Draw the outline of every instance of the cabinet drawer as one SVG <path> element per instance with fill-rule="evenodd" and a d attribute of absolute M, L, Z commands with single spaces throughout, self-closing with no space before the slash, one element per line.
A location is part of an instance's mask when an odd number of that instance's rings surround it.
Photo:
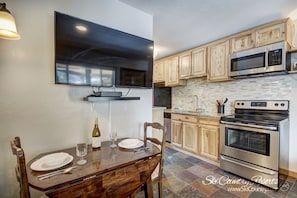
<path fill-rule="evenodd" d="M 210 125 L 219 126 L 220 124 L 220 119 L 218 118 L 206 118 L 200 117 L 199 122 L 199 124 Z"/>
<path fill-rule="evenodd" d="M 177 120 L 181 121 L 194 123 L 198 123 L 198 118 L 199 117 L 195 116 L 180 114 L 172 114 L 171 117 L 173 120 Z"/>

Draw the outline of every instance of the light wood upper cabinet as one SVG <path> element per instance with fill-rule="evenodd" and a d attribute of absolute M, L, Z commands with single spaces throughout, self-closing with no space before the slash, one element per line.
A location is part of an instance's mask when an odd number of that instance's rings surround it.
<path fill-rule="evenodd" d="M 165 82 L 165 61 L 163 60 L 159 60 L 154 62 L 153 78 L 153 82 L 156 83 L 161 83 Z"/>
<path fill-rule="evenodd" d="M 180 79 L 188 79 L 198 77 L 206 76 L 206 58 L 207 60 L 206 53 L 206 47 L 198 47 L 200 48 L 192 49 L 194 50 L 184 52 L 179 55 L 180 59 L 180 65 L 179 63 L 180 69 Z"/>
<path fill-rule="evenodd" d="M 229 40 L 225 40 L 211 45 L 208 48 L 208 80 L 211 81 L 225 81 L 229 80 Z"/>
<path fill-rule="evenodd" d="M 176 86 L 185 85 L 185 81 L 184 80 L 180 80 L 179 75 L 179 56 L 174 56 L 166 59 L 165 64 L 165 86 L 171 87 Z"/>
<path fill-rule="evenodd" d="M 193 49 L 191 55 L 192 53 L 191 61 L 192 59 L 192 68 L 191 66 L 192 72 L 192 77 L 197 77 L 206 76 L 207 60 L 207 52 L 206 47 L 200 47 L 195 49 Z"/>
<path fill-rule="evenodd" d="M 253 48 L 270 44 L 283 41 L 287 41 L 291 45 L 292 37 L 291 33 L 293 24 L 291 20 L 289 19 L 285 19 L 263 25 L 238 34 L 232 36 L 231 39 L 231 53 L 240 51 Z"/>
<path fill-rule="evenodd" d="M 229 59 L 231 53 L 249 49 L 282 41 L 286 41 L 290 45 L 292 45 L 292 29 L 294 25 L 291 19 L 283 19 L 255 27 L 237 34 L 232 35 L 217 41 L 209 43 L 181 53 L 173 55 L 173 56 L 156 61 L 154 69 L 154 83 L 165 82 L 165 86 L 172 87 L 186 84 L 185 78 L 186 79 L 205 76 L 206 74 L 209 82 L 214 82 L 231 80 L 229 77 L 230 60 Z M 297 47 L 293 48 L 297 50 Z"/>
<path fill-rule="evenodd" d="M 283 23 L 275 25 L 265 28 L 261 29 L 256 31 L 256 46 L 261 46 L 277 42 L 285 40 L 286 36 L 285 31 L 285 24 Z"/>
<path fill-rule="evenodd" d="M 279 20 L 256 28 L 256 33 L 255 31 L 256 37 L 256 47 L 265 45 L 282 41 L 286 41 L 289 45 L 292 45 L 292 29 L 294 25 L 293 21 L 291 19 L 287 18 L 288 19 Z"/>
<path fill-rule="evenodd" d="M 236 36 L 231 39 L 231 53 L 232 53 L 244 50 L 250 49 L 255 47 L 255 32 L 246 32 L 246 33 Z"/>
<path fill-rule="evenodd" d="M 191 52 L 189 51 L 182 53 L 179 55 L 179 64 L 180 78 L 182 79 L 186 79 L 190 77 L 191 75 L 191 70 L 192 66 L 191 61 Z"/>

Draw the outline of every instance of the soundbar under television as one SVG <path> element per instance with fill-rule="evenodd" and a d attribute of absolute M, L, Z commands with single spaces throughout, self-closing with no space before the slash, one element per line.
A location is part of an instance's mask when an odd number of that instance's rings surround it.
<path fill-rule="evenodd" d="M 110 28 L 57 12 L 55 12 L 55 84 L 62 84 L 101 87 L 121 87 L 144 88 L 152 88 L 153 62 L 153 41 Z"/>

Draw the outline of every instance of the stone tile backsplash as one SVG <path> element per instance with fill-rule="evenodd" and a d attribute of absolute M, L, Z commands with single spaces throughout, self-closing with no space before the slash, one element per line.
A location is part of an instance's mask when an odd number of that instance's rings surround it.
<path fill-rule="evenodd" d="M 237 100 L 291 100 L 291 95 L 293 83 L 297 85 L 297 74 L 292 74 L 288 75 L 282 75 L 276 76 L 241 79 L 225 82 L 210 83 L 204 78 L 189 79 L 186 86 L 172 88 L 172 109 L 179 108 L 185 110 L 194 110 L 197 108 L 204 109 L 206 113 L 212 114 L 217 112 L 216 100 L 227 98 L 229 99 L 225 106 L 225 114 L 230 114 L 234 112 L 234 101 Z M 198 103 L 196 97 L 198 95 Z"/>

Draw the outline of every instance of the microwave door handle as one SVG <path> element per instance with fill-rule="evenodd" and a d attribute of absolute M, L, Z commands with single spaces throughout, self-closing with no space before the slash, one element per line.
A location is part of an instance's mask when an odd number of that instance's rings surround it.
<path fill-rule="evenodd" d="M 269 53 L 268 49 L 265 53 L 265 64 L 264 62 L 265 66 L 266 72 L 268 69 L 268 51 Z"/>

